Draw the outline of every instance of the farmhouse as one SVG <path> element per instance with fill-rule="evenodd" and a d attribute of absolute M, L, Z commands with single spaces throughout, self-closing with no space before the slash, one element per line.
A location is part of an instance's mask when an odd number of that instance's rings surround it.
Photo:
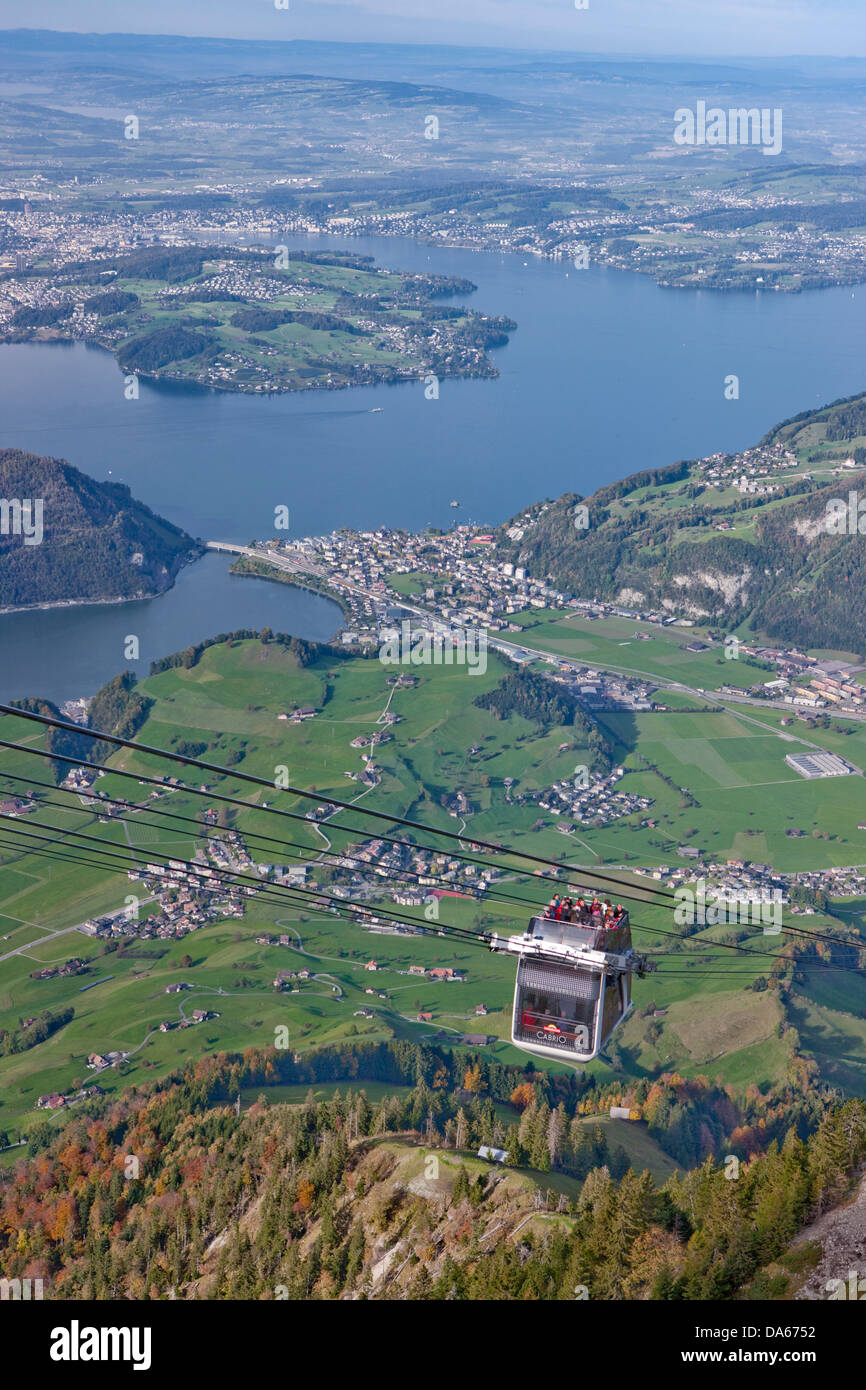
<path fill-rule="evenodd" d="M 37 1108 L 43 1109 L 54 1110 L 61 1108 L 66 1104 L 65 1097 L 57 1093 L 49 1093 L 38 1098 L 37 1103 Z"/>

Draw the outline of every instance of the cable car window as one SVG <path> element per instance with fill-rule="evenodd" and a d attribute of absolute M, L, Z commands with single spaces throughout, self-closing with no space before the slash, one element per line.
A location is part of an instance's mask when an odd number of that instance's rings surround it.
<path fill-rule="evenodd" d="M 532 962 L 522 962 L 520 966 L 514 1025 L 517 1032 L 529 1040 L 543 1041 L 545 1035 L 553 1044 L 578 1046 L 583 1051 L 593 1033 L 596 1004 L 598 1000 L 600 977 L 592 972 L 564 969 Z"/>

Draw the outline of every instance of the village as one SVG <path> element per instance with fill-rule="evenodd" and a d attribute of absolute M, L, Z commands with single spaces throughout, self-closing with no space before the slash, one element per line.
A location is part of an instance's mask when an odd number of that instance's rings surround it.
<path fill-rule="evenodd" d="M 607 775 L 600 773 L 591 774 L 584 768 L 579 769 L 577 776 L 559 780 L 551 787 L 532 795 L 540 808 L 574 820 L 585 826 L 602 827 L 621 817 L 650 809 L 653 803 L 652 799 L 627 792 L 613 790 L 626 773 L 624 767 L 617 767 Z M 560 820 L 556 828 L 560 833 L 571 834 L 575 827 L 569 820 Z M 522 798 L 511 796 L 514 801 Z"/>
<path fill-rule="evenodd" d="M 639 876 L 652 879 L 672 888 L 694 884 L 697 878 L 705 880 L 707 888 L 718 896 L 718 900 L 736 903 L 745 899 L 751 902 L 778 902 L 787 906 L 792 914 L 812 916 L 819 910 L 818 904 L 830 899 L 859 897 L 866 894 L 866 864 L 786 873 L 775 871 L 769 864 L 755 863 L 741 859 L 732 859 L 720 862 L 706 856 L 695 846 L 680 846 L 676 852 L 689 863 L 679 866 L 662 865 L 654 868 L 639 867 L 629 870 Z M 793 830 L 790 835 L 802 835 L 806 832 Z"/>
<path fill-rule="evenodd" d="M 733 487 L 744 496 L 768 496 L 780 491 L 778 482 L 772 481 L 773 475 L 785 471 L 789 473 L 797 469 L 798 461 L 794 452 L 777 443 L 772 445 L 759 445 L 735 455 L 719 453 L 702 460 L 699 466 L 699 476 L 710 487 L 720 490 Z M 730 521 L 716 522 L 716 529 L 722 530 L 731 529 Z"/>
<path fill-rule="evenodd" d="M 341 532 L 294 541 L 255 543 L 258 550 L 294 556 L 302 569 L 308 567 L 339 597 L 348 614 L 340 637 L 343 645 L 369 651 L 380 646 L 396 618 L 411 612 L 413 626 L 487 632 L 490 646 L 521 666 L 540 657 L 509 637 L 525 632 L 526 616 L 534 610 L 573 611 L 590 622 L 613 617 L 664 628 L 695 626 L 694 619 L 662 610 L 637 608 L 628 604 L 576 598 L 533 576 L 522 565 L 497 560 L 495 534 L 462 524 L 447 532 L 408 533 L 383 529 L 373 532 Z M 866 686 L 858 679 L 859 667 L 839 657 L 813 657 L 794 648 L 771 647 L 736 639 L 734 653 L 727 651 L 723 632 L 705 640 L 685 640 L 683 649 L 699 653 L 716 648 L 776 671 L 771 679 L 756 679 L 752 687 L 720 684 L 720 692 L 791 706 L 804 716 L 831 708 L 837 713 L 866 715 Z M 654 698 L 659 687 L 651 681 L 549 655 L 547 675 L 565 685 L 586 709 L 642 712 L 666 708 Z M 743 481 L 742 492 L 762 487 L 765 467 L 787 468 L 797 461 L 779 446 L 746 451 L 736 456 L 716 455 L 701 462 L 708 481 L 719 487 Z M 508 529 L 509 538 L 519 541 L 533 518 L 527 516 Z M 411 575 L 415 583 L 404 590 L 399 580 L 400 575 Z M 636 629 L 634 640 L 648 640 L 650 634 Z"/>

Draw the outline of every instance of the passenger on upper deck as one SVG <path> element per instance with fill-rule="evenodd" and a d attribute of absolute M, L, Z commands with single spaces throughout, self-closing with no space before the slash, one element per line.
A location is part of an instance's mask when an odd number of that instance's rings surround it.
<path fill-rule="evenodd" d="M 624 909 L 621 904 L 617 904 L 616 909 L 611 908 L 609 913 L 605 914 L 603 919 L 602 926 L 605 931 L 611 933 L 618 931 L 626 914 Z"/>

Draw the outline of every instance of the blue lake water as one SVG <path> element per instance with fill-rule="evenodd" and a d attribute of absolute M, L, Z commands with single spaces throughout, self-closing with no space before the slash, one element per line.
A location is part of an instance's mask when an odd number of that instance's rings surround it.
<path fill-rule="evenodd" d="M 494 352 L 497 380 L 442 381 L 438 400 L 427 400 L 421 384 L 303 393 L 264 398 L 142 382 L 138 401 L 125 400 L 122 375 L 110 354 L 80 345 L 0 345 L 0 445 L 62 457 L 96 477 L 124 481 L 146 503 L 199 538 L 245 540 L 273 533 L 274 507 L 288 505 L 294 537 L 340 527 L 449 525 L 456 520 L 501 521 L 529 502 L 569 490 L 584 493 L 638 469 L 752 444 L 779 419 L 866 388 L 866 289 L 833 289 L 795 296 L 663 290 L 643 276 L 528 258 L 424 246 L 406 239 L 293 238 L 295 245 L 349 247 L 392 267 L 466 276 L 479 287 L 466 301 L 485 312 L 509 314 L 519 325 L 507 346 Z M 326 600 L 281 586 L 227 576 L 228 560 L 213 555 L 187 571 L 171 592 L 147 604 L 58 610 L 0 617 L 0 695 L 41 694 L 59 698 L 91 691 L 123 666 L 121 640 L 127 632 L 146 636 L 147 660 L 231 627 L 268 625 L 309 637 L 330 636 L 339 614 Z M 739 376 L 740 399 L 725 400 L 724 383 L 730 373 Z"/>
<path fill-rule="evenodd" d="M 156 598 L 134 602 L 19 612 L 0 616 L 0 700 L 36 694 L 58 702 L 81 695 L 92 695 L 105 681 L 125 670 L 133 670 L 139 677 L 147 675 L 151 661 L 218 634 L 245 628 L 264 628 L 324 641 L 333 637 L 342 617 L 339 607 L 319 594 L 293 586 L 229 574 L 230 557 L 210 554 L 182 570 L 172 591 Z M 125 659 L 127 637 L 137 636 L 140 656 L 136 662 Z"/>

